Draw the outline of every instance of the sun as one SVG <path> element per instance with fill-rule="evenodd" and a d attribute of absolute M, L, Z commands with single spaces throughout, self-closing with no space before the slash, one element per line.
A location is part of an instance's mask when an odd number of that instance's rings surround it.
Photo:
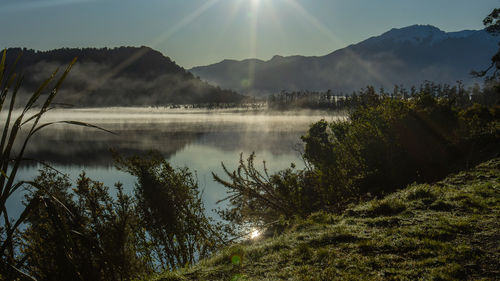
<path fill-rule="evenodd" d="M 259 5 L 261 1 L 262 0 L 250 0 L 251 4 L 255 7 Z"/>

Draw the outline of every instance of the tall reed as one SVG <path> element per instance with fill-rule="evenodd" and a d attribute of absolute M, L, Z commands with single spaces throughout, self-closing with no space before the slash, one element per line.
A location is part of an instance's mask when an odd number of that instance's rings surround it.
<path fill-rule="evenodd" d="M 22 162 L 28 160 L 24 156 L 27 147 L 37 132 L 51 125 L 58 123 L 63 123 L 80 126 L 96 128 L 101 130 L 108 131 L 92 124 L 69 120 L 44 123 L 40 121 L 43 115 L 57 106 L 54 100 L 61 86 L 77 59 L 76 56 L 69 64 L 61 75 L 57 77 L 59 69 L 55 70 L 29 97 L 17 114 L 16 103 L 23 80 L 23 76 L 16 73 L 16 68 L 23 53 L 19 54 L 13 64 L 7 70 L 6 61 L 7 50 L 4 50 L 0 62 L 0 121 L 3 125 L 0 142 L 0 271 L 9 276 L 17 275 L 22 278 L 34 279 L 17 269 L 21 263 L 16 255 L 16 235 L 20 227 L 34 209 L 46 207 L 52 203 L 60 204 L 57 198 L 48 194 L 46 198 L 39 198 L 30 202 L 22 211 L 19 217 L 14 218 L 9 215 L 6 204 L 13 194 L 22 187 L 28 185 L 37 188 L 38 186 L 33 181 L 20 181 L 16 179 L 18 171 Z M 27 134 L 20 135 L 21 129 L 26 129 Z M 18 151 L 14 151 L 14 147 L 21 147 Z"/>

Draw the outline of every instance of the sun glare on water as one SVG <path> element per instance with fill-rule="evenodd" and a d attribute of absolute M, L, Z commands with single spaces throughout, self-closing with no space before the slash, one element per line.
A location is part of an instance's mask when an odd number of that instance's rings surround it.
<path fill-rule="evenodd" d="M 259 230 L 255 229 L 251 232 L 250 237 L 252 239 L 257 239 L 261 234 Z"/>

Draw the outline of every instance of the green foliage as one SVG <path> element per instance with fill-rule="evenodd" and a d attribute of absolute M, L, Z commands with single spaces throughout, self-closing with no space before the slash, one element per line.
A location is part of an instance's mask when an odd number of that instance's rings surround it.
<path fill-rule="evenodd" d="M 76 121 L 62 121 L 47 123 L 41 123 L 42 116 L 48 111 L 54 108 L 53 102 L 62 84 L 76 61 L 75 57 L 61 75 L 57 77 L 58 70 L 55 71 L 34 90 L 31 96 L 24 97 L 22 106 L 17 117 L 14 109 L 23 80 L 23 76 L 17 75 L 15 71 L 17 65 L 21 57 L 20 53 L 10 66 L 6 66 L 6 49 L 0 58 L 0 114 L 5 116 L 0 139 L 0 216 L 3 220 L 0 229 L 0 269 L 8 279 L 20 278 L 31 278 L 18 268 L 20 263 L 16 253 L 19 236 L 19 228 L 33 212 L 40 208 L 47 207 L 47 203 L 38 198 L 29 202 L 18 218 L 14 218 L 9 215 L 5 204 L 13 194 L 26 184 L 33 184 L 29 182 L 17 181 L 17 173 L 21 164 L 25 160 L 24 153 L 30 141 L 38 131 L 56 123 L 66 123 L 75 125 L 103 129 L 96 126 Z M 21 147 L 16 153 L 13 148 L 17 146 Z M 21 130 L 26 132 L 25 137 L 20 134 Z M 48 200 L 55 199 L 49 196 Z"/>
<path fill-rule="evenodd" d="M 255 167 L 254 160 L 255 154 L 251 154 L 246 161 L 240 155 L 240 163 L 238 169 L 233 172 L 229 172 L 226 167 L 222 164 L 226 174 L 230 179 L 229 181 L 223 179 L 217 175 L 213 174 L 215 180 L 229 188 L 228 192 L 229 196 L 221 201 L 228 200 L 233 207 L 220 212 L 221 216 L 225 219 L 240 225 L 249 222 L 256 224 L 265 224 L 273 222 L 281 217 L 289 219 L 298 214 L 305 215 L 318 208 L 323 204 L 322 197 L 313 187 L 317 185 L 314 172 L 298 170 L 292 167 L 271 175 L 270 176 L 264 163 L 262 172 Z"/>
<path fill-rule="evenodd" d="M 13 116 L 17 93 L 21 85 L 22 77 L 18 79 L 14 71 L 18 58 L 11 67 L 11 73 L 6 73 L 6 52 L 4 51 L 0 64 L 0 114 L 5 102 L 8 106 L 0 144 L 0 215 L 4 221 L 0 228 L 0 269 L 3 278 L 11 280 L 22 278 L 45 280 L 128 280 L 148 274 L 158 269 L 173 269 L 191 264 L 198 258 L 206 256 L 222 242 L 221 228 L 205 217 L 200 194 L 193 175 L 186 169 L 173 169 L 160 157 L 119 159 L 119 166 L 138 178 L 135 198 L 124 194 L 121 184 L 117 184 L 117 198 L 112 198 L 102 183 L 93 181 L 82 174 L 76 186 L 70 191 L 71 185 L 66 178 L 58 176 L 52 170 L 44 170 L 36 180 L 31 182 L 16 182 L 16 175 L 29 141 L 35 133 L 55 123 L 64 123 L 106 130 L 96 126 L 76 121 L 63 121 L 42 124 L 39 119 L 52 108 L 52 103 L 62 82 L 68 74 L 76 58 L 56 82 L 56 71 L 27 100 L 18 117 Z M 26 206 L 20 217 L 15 220 L 8 215 L 5 205 L 10 196 L 27 183 L 34 188 L 26 199 Z M 18 135 L 22 127 L 27 127 L 27 137 L 19 140 Z M 20 141 L 21 150 L 15 155 L 12 149 Z M 45 95 L 44 90 L 54 83 L 51 91 Z M 21 232 L 18 228 L 25 223 L 25 230 Z"/>
<path fill-rule="evenodd" d="M 418 200 L 423 199 L 427 201 L 425 202 L 432 202 L 436 199 L 436 195 L 429 185 L 419 185 L 410 190 L 406 198 L 406 199 L 411 200 Z"/>
<path fill-rule="evenodd" d="M 153 153 L 146 157 L 132 157 L 128 158 L 116 157 L 117 167 L 137 177 L 137 184 L 135 190 L 137 205 L 136 209 L 140 219 L 140 226 L 145 229 L 147 240 L 151 247 L 150 256 L 155 257 L 155 264 L 159 264 L 162 269 L 174 269 L 178 267 L 193 264 L 198 257 L 205 257 L 215 249 L 222 242 L 224 237 L 221 227 L 212 220 L 205 216 L 203 204 L 198 185 L 193 175 L 187 168 L 175 169 L 159 154 Z"/>
<path fill-rule="evenodd" d="M 16 65 L 20 58 L 20 54 L 11 67 L 10 72 L 7 72 L 6 60 L 6 51 L 4 50 L 0 63 L 0 113 L 7 114 L 3 125 L 0 146 L 0 216 L 4 220 L 0 232 L 0 269 L 4 272 L 12 272 L 14 277 L 18 274 L 15 268 L 15 250 L 14 241 L 18 226 L 24 221 L 31 211 L 39 205 L 39 202 L 28 205 L 19 218 L 15 221 L 7 214 L 6 203 L 10 196 L 24 184 L 23 182 L 16 182 L 16 176 L 20 165 L 23 160 L 23 155 L 30 138 L 39 130 L 45 126 L 39 124 L 41 116 L 50 109 L 51 103 L 55 96 L 59 87 L 69 71 L 74 61 L 68 67 L 51 92 L 43 98 L 41 98 L 42 92 L 47 88 L 49 83 L 54 79 L 57 71 L 52 74 L 32 95 L 27 101 L 19 116 L 15 117 L 14 108 L 17 94 L 21 86 L 22 81 L 22 77 L 18 77 L 14 71 Z M 23 126 L 30 128 L 27 135 L 24 139 L 19 139 L 18 134 Z M 16 156 L 13 149 L 15 143 L 22 143 L 21 149 Z M 39 100 L 42 100 L 43 105 L 37 111 L 34 107 Z"/>
<path fill-rule="evenodd" d="M 24 231 L 21 250 L 24 257 L 23 268 L 38 280 L 130 280 L 143 277 L 159 270 L 175 270 L 192 264 L 200 258 L 205 257 L 218 247 L 224 238 L 222 229 L 205 216 L 202 202 L 197 183 L 188 169 L 173 169 L 159 154 L 152 154 L 146 157 L 117 158 L 117 167 L 137 177 L 137 183 L 134 196 L 124 194 L 122 184 L 116 184 L 117 192 L 116 198 L 110 196 L 109 190 L 102 183 L 91 180 L 82 173 L 75 187 L 64 177 L 51 170 L 43 170 L 33 183 L 38 188 L 26 197 L 27 205 L 40 199 L 47 207 L 38 209 L 28 217 L 26 230 Z M 173 273 L 168 276 L 164 275 L 161 280 L 181 280 Z M 48 200 L 50 196 L 55 200 Z"/>
<path fill-rule="evenodd" d="M 34 180 L 39 189 L 30 193 L 26 198 L 26 202 L 31 202 L 40 198 L 46 198 L 48 193 L 58 199 L 58 205 L 48 200 L 43 200 L 47 207 L 38 209 L 27 220 L 28 226 L 23 235 L 23 241 L 22 252 L 25 256 L 28 270 L 37 280 L 130 280 L 131 278 L 151 273 L 150 265 L 145 257 L 146 253 L 142 251 L 143 244 L 137 211 L 133 203 L 133 199 L 124 193 L 121 184 L 116 186 L 118 192 L 115 200 L 111 198 L 107 188 L 101 183 L 90 180 L 83 172 L 79 178 L 75 188 L 71 189 L 71 184 L 66 177 L 58 176 L 55 172 L 48 170 L 42 170 L 40 175 Z"/>
<path fill-rule="evenodd" d="M 211 261 L 215 264 L 226 265 L 231 265 L 237 267 L 242 266 L 246 258 L 245 255 L 246 254 L 242 247 L 239 245 L 236 245 L 225 248 L 223 251 L 221 251 L 217 257 L 218 258 Z"/>
<path fill-rule="evenodd" d="M 369 194 L 375 195 L 393 191 L 412 182 L 422 182 L 433 181 L 456 169 L 495 155 L 498 149 L 496 145 L 499 140 L 499 120 L 494 118 L 490 109 L 479 105 L 460 111 L 454 108 L 448 100 L 435 98 L 423 92 L 412 100 L 408 101 L 381 97 L 379 103 L 361 107 L 350 113 L 349 121 L 328 124 L 324 121 L 314 124 L 303 139 L 306 144 L 304 157 L 320 171 L 320 180 L 325 186 L 333 185 L 332 189 L 338 190 L 347 196 Z"/>
<path fill-rule="evenodd" d="M 228 181 L 214 174 L 214 179 L 229 188 L 230 209 L 224 212 L 225 218 L 235 223 L 271 223 L 282 217 L 289 219 L 296 215 L 303 217 L 320 210 L 338 212 L 344 210 L 348 204 L 361 200 L 390 193 L 413 182 L 433 182 L 452 172 L 490 158 L 499 153 L 500 125 L 496 108 L 477 104 L 462 109 L 454 107 L 455 99 L 437 98 L 431 94 L 432 90 L 424 89 L 410 99 L 389 97 L 382 93 L 378 94 L 369 86 L 365 91 L 358 96 L 357 107 L 349 112 L 348 120 L 330 122 L 322 121 L 312 124 L 308 132 L 302 139 L 305 144 L 304 157 L 307 169 L 299 170 L 291 168 L 269 175 L 266 168 L 261 172 L 253 165 L 254 154 L 250 155 L 246 162 L 242 158 L 236 171 L 230 172 L 224 167 Z M 396 214 L 402 211 L 395 202 L 384 202 L 371 212 L 375 215 L 384 214 Z"/>
<path fill-rule="evenodd" d="M 415 184 L 380 199 L 351 206 L 348 211 L 338 214 L 313 213 L 308 219 L 298 219 L 280 235 L 256 241 L 246 241 L 222 250 L 213 257 L 179 273 L 188 280 L 229 280 L 237 274 L 252 280 L 497 280 L 500 252 L 498 237 L 500 206 L 500 159 L 496 158 L 473 169 L 450 176 L 434 184 Z M 365 216 L 366 211 L 395 201 L 406 210 L 398 213 Z M 235 269 L 230 263 L 230 252 L 244 252 L 246 258 L 242 267 Z M 452 207 L 447 211 L 436 211 L 428 208 L 427 200 L 432 197 Z M 478 202 L 475 214 L 471 212 L 465 199 Z"/>

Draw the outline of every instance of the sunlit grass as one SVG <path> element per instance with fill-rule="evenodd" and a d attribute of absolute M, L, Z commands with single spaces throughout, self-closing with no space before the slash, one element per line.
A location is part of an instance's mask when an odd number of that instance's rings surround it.
<path fill-rule="evenodd" d="M 380 199 L 353 206 L 343 214 L 316 213 L 305 219 L 296 219 L 284 232 L 245 241 L 221 250 L 218 254 L 191 268 L 182 270 L 180 274 L 186 280 L 230 280 L 236 276 L 247 278 L 242 280 L 457 280 L 477 279 L 486 280 L 495 279 L 500 252 L 496 240 L 499 224 L 498 220 L 500 201 L 498 174 L 500 159 L 495 159 L 482 164 L 473 170 L 452 175 L 440 182 L 433 184 L 410 185 L 405 189 Z M 431 208 L 438 200 L 452 207 L 445 210 Z"/>

